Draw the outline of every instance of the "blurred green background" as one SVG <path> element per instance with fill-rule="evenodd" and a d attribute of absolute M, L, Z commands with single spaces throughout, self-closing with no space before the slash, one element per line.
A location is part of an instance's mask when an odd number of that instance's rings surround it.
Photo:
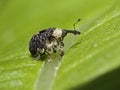
<path fill-rule="evenodd" d="M 11 90 L 9 89 L 19 90 L 23 89 L 24 90 L 32 90 L 34 86 L 34 83 L 38 74 L 39 70 L 40 69 L 43 62 L 42 61 L 38 62 L 35 62 L 31 61 L 31 58 L 28 49 L 28 44 L 31 37 L 33 35 L 40 30 L 52 27 L 57 27 L 66 29 L 70 30 L 73 29 L 73 23 L 79 18 L 81 18 L 81 22 L 76 25 L 76 28 L 83 33 L 85 32 L 89 32 L 91 27 L 92 28 L 96 27 L 99 22 L 99 21 L 98 18 L 106 18 L 106 20 L 110 18 L 109 17 L 113 16 L 111 14 L 112 11 L 114 14 L 114 8 L 116 11 L 115 7 L 120 5 L 118 0 L 66 0 L 0 0 L 0 89 L 3 90 Z M 73 36 L 67 36 L 65 40 L 65 48 L 66 52 L 74 45 L 77 43 L 77 37 Z M 60 88 L 65 90 L 64 86 L 65 85 L 61 86 L 58 85 L 58 87 L 62 87 L 63 88 Z M 100 22 L 104 22 L 104 19 L 102 19 Z M 91 41 L 88 41 L 88 45 L 89 43 Z M 65 60 L 67 57 L 66 55 Z M 83 36 L 84 38 L 84 33 Z M 45 89 L 40 89 L 43 90 Z"/>
<path fill-rule="evenodd" d="M 24 42 L 25 44 L 27 40 L 28 41 L 31 36 L 32 35 L 38 31 L 45 28 L 54 27 L 58 27 L 62 28 L 73 29 L 73 28 L 72 24 L 79 18 L 81 18 L 83 23 L 88 17 L 89 19 L 93 18 L 93 17 L 93 13 L 94 15 L 101 12 L 102 11 L 106 9 L 109 5 L 113 3 L 112 1 L 104 0 L 100 1 L 94 0 L 89 1 L 87 0 L 63 0 L 59 1 L 53 0 L 50 1 L 46 0 L 24 0 L 26 1 L 18 0 L 1 0 L 0 3 L 0 22 L 1 20 L 0 27 L 0 33 L 1 39 L 0 37 L 1 46 L 9 48 L 8 47 L 12 48 L 10 47 L 16 45 L 17 45 L 16 47 L 20 45 L 24 46 L 23 43 Z M 5 51 L 5 49 L 4 49 L 0 51 Z M 94 16 L 94 17 L 98 17 L 96 16 Z M 14 42 L 18 41 L 17 42 L 17 43 Z M 7 45 L 9 46 L 4 46 Z M 24 38 L 21 38 L 22 37 Z M 9 49 L 8 50 L 9 52 Z"/>
<path fill-rule="evenodd" d="M 9 55 L 15 50 L 28 48 L 28 42 L 32 35 L 38 31 L 42 29 L 52 27 L 56 27 L 70 29 L 70 30 L 74 28 L 73 27 L 72 24 L 79 18 L 83 19 L 82 20 L 80 24 L 84 24 L 85 21 L 89 19 L 89 20 L 93 18 L 98 16 L 99 14 L 100 13 L 107 9 L 110 5 L 114 3 L 113 1 L 105 0 L 100 1 L 94 0 L 63 0 L 59 1 L 53 0 L 50 1 L 46 0 L 24 0 L 26 1 L 20 0 L 0 0 L 0 41 L 1 45 L 0 49 L 1 57 L 3 58 L 7 56 L 5 54 Z M 86 23 L 84 27 L 87 27 Z M 82 31 L 83 31 L 83 29 L 79 30 Z M 79 24 L 78 29 L 80 26 Z"/>

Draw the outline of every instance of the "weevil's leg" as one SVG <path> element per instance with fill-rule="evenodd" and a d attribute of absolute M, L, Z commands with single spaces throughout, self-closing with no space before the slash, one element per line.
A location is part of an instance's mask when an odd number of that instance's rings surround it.
<path fill-rule="evenodd" d="M 42 53 L 44 53 L 44 49 L 37 48 L 37 52 L 35 57 L 34 60 L 38 60 L 41 59 Z"/>
<path fill-rule="evenodd" d="M 48 56 L 47 60 L 49 60 L 51 58 L 51 54 L 46 50 L 45 52 Z"/>
<path fill-rule="evenodd" d="M 49 52 L 46 50 L 45 49 L 45 53 L 49 56 L 51 56 Z"/>
<path fill-rule="evenodd" d="M 60 56 L 63 56 L 64 54 L 64 49 L 63 51 L 64 44 L 61 40 L 60 42 L 60 46 L 59 50 Z"/>
<path fill-rule="evenodd" d="M 50 57 L 50 53 L 48 51 L 44 51 L 49 55 Z"/>
<path fill-rule="evenodd" d="M 35 54 L 33 60 L 39 60 L 41 57 L 40 53 L 37 51 L 36 56 Z"/>
<path fill-rule="evenodd" d="M 55 48 L 53 48 L 53 53 L 56 53 L 57 52 Z"/>
<path fill-rule="evenodd" d="M 35 57 L 35 60 L 39 60 L 41 57 L 41 55 L 39 53 L 37 57 Z"/>
<path fill-rule="evenodd" d="M 53 54 L 54 53 L 58 52 L 57 51 L 57 49 L 56 51 L 58 44 L 59 46 L 59 43 L 57 39 L 54 39 L 54 45 L 52 47 Z"/>
<path fill-rule="evenodd" d="M 47 51 L 51 53 L 55 53 L 56 51 L 54 46 L 50 46 L 52 47 L 47 48 Z"/>
<path fill-rule="evenodd" d="M 59 45 L 57 41 L 57 45 L 56 43 L 53 48 L 53 53 L 56 53 L 58 51 L 56 50 L 58 45 Z"/>

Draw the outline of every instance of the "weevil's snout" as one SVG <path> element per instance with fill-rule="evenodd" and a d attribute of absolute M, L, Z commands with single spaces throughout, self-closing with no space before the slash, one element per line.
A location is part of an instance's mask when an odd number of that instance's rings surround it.
<path fill-rule="evenodd" d="M 63 30 L 67 33 L 71 33 L 75 35 L 77 35 L 81 34 L 79 31 L 75 30 Z"/>
<path fill-rule="evenodd" d="M 76 30 L 73 30 L 73 32 L 76 36 L 78 33 L 78 35 L 82 33 Z"/>

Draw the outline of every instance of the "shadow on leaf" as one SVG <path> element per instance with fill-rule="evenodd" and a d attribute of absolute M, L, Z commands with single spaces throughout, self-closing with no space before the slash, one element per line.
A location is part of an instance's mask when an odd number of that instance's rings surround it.
<path fill-rule="evenodd" d="M 98 78 L 93 81 L 88 83 L 88 84 L 81 86 L 83 87 L 78 86 L 74 88 L 70 89 L 71 90 L 120 90 L 120 78 L 119 80 L 120 76 L 120 68 L 117 69 L 106 74 Z"/>

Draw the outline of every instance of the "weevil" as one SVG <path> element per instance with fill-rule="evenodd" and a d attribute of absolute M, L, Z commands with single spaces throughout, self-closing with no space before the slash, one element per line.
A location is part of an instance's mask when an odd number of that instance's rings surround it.
<path fill-rule="evenodd" d="M 69 30 L 57 28 L 50 28 L 39 31 L 37 34 L 33 35 L 29 43 L 29 50 L 32 56 L 37 60 L 41 58 L 44 54 L 48 54 L 50 56 L 51 53 L 56 53 L 57 51 L 58 46 L 59 48 L 59 50 L 58 51 L 61 57 L 64 55 L 64 51 L 63 49 L 64 45 L 63 40 L 65 36 L 67 36 L 68 33 L 75 34 L 73 35 L 77 35 L 81 34 L 80 32 L 75 29 L 75 25 L 81 20 L 79 18 L 76 23 L 75 21 L 74 25 L 73 23 L 74 30 Z"/>

